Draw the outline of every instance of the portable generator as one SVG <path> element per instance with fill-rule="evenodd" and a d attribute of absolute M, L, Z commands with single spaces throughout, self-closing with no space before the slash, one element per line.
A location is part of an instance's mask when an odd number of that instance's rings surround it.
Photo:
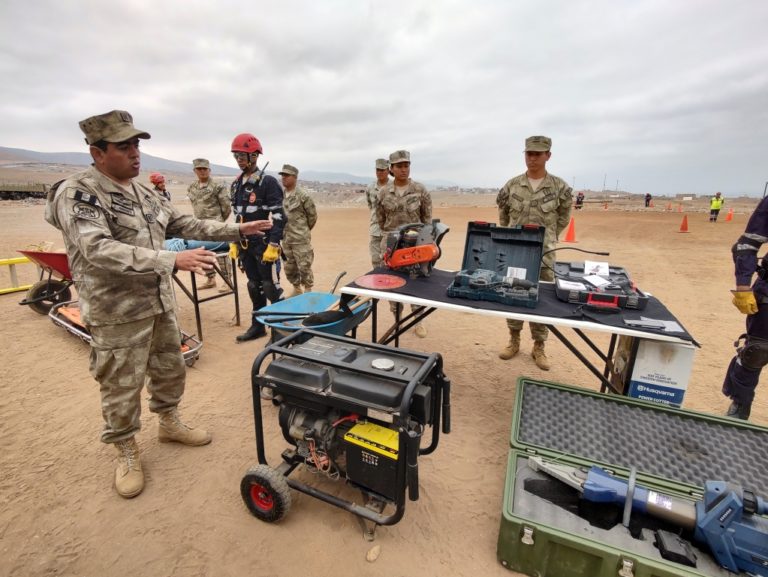
<path fill-rule="evenodd" d="M 450 382 L 442 372 L 442 356 L 394 348 L 315 331 L 304 328 L 268 346 L 254 360 L 251 377 L 257 455 L 259 464 L 249 469 L 241 480 L 241 496 L 252 514 L 263 521 L 274 522 L 283 518 L 291 506 L 291 488 L 307 494 L 357 515 L 364 527 L 368 521 L 374 526 L 365 530 L 370 538 L 377 525 L 394 525 L 404 515 L 406 487 L 410 501 L 419 499 L 418 456 L 434 452 L 438 444 L 440 432 L 450 433 Z M 260 391 L 263 387 L 271 390 L 282 435 L 289 446 L 282 453 L 282 462 L 271 468 L 266 459 Z M 345 483 L 361 492 L 361 500 L 348 500 L 288 476 L 300 467 L 331 480 Z M 269 362 L 262 371 L 262 366 L 269 357 Z"/>

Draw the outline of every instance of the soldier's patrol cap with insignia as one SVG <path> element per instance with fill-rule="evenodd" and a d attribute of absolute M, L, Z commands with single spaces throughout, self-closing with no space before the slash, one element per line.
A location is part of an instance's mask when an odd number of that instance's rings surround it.
<path fill-rule="evenodd" d="M 551 150 L 552 140 L 545 136 L 529 136 L 525 141 L 525 152 L 547 152 Z"/>
<path fill-rule="evenodd" d="M 410 163 L 410 153 L 405 150 L 399 150 L 390 154 L 389 159 L 390 164 L 393 165 L 406 162 Z"/>
<path fill-rule="evenodd" d="M 208 160 L 203 158 L 198 158 L 193 160 L 193 167 L 194 169 L 201 168 L 210 168 L 210 164 Z"/>
<path fill-rule="evenodd" d="M 131 115 L 127 111 L 114 110 L 107 113 L 93 116 L 79 122 L 80 128 L 86 136 L 85 140 L 89 145 L 99 141 L 118 143 L 135 138 L 149 139 L 151 134 L 137 129 L 133 125 L 133 120 Z"/>
<path fill-rule="evenodd" d="M 375 168 L 378 170 L 388 170 L 390 166 L 389 161 L 386 159 L 377 159 L 375 162 Z"/>
<path fill-rule="evenodd" d="M 278 174 L 281 175 L 287 175 L 298 176 L 299 172 L 299 170 L 295 167 L 289 164 L 284 164 L 281 170 Z"/>

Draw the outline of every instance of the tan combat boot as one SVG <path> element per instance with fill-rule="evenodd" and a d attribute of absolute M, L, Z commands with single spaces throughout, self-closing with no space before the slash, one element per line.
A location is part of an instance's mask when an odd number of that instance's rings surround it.
<path fill-rule="evenodd" d="M 288 298 L 289 298 L 303 294 L 303 290 L 301 286 L 302 285 L 294 284 L 292 293 L 290 294 Z"/>
<path fill-rule="evenodd" d="M 207 276 L 207 281 L 203 284 L 198 286 L 198 290 L 204 290 L 209 289 L 216 288 L 217 285 L 216 282 L 215 274 L 211 274 L 213 275 Z"/>
<path fill-rule="evenodd" d="M 144 487 L 144 476 L 140 460 L 139 449 L 134 437 L 114 443 L 119 454 L 118 459 L 118 465 L 115 471 L 115 488 L 119 495 L 125 498 L 132 498 L 141 493 Z"/>
<path fill-rule="evenodd" d="M 415 335 L 420 338 L 426 338 L 427 334 L 427 330 L 422 323 L 418 323 L 415 328 Z"/>
<path fill-rule="evenodd" d="M 537 366 L 542 370 L 546 371 L 550 370 L 550 362 L 546 354 L 545 349 L 545 345 L 544 341 L 534 341 L 533 349 L 531 354 Z"/>
<path fill-rule="evenodd" d="M 519 352 L 520 346 L 520 331 L 510 331 L 510 339 L 508 343 L 499 353 L 499 358 L 504 360 L 508 360 L 514 357 Z"/>
<path fill-rule="evenodd" d="M 304 285 L 304 293 L 309 293 L 313 291 L 313 285 Z"/>
<path fill-rule="evenodd" d="M 170 411 L 159 414 L 159 425 L 158 440 L 161 442 L 177 442 L 185 445 L 194 446 L 198 446 L 205 445 L 211 442 L 212 437 L 206 430 L 192 428 L 182 422 L 179 417 L 178 410 L 175 408 Z"/>

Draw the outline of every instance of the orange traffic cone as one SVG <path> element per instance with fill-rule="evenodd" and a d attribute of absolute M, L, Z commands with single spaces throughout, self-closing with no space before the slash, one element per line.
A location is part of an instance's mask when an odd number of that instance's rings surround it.
<path fill-rule="evenodd" d="M 672 204 L 673 203 L 669 202 L 666 209 L 667 211 L 671 211 L 672 209 Z"/>
<path fill-rule="evenodd" d="M 682 208 L 682 204 L 680 204 L 682 203 L 678 204 L 678 212 L 681 213 L 683 212 Z"/>
<path fill-rule="evenodd" d="M 729 210 L 725 218 L 725 221 L 728 222 L 732 221 L 733 217 L 733 208 L 729 208 Z"/>
<path fill-rule="evenodd" d="M 650 208 L 654 208 L 654 203 L 652 199 L 649 203 L 649 206 Z"/>
<path fill-rule="evenodd" d="M 608 210 L 608 204 L 606 201 L 604 204 L 604 210 Z"/>
<path fill-rule="evenodd" d="M 575 228 L 575 224 L 574 219 L 575 218 L 571 217 L 566 233 L 564 240 L 564 242 L 569 243 L 576 243 Z"/>
<path fill-rule="evenodd" d="M 683 233 L 687 233 L 688 231 L 688 224 L 687 215 L 684 215 L 681 224 L 679 232 Z"/>

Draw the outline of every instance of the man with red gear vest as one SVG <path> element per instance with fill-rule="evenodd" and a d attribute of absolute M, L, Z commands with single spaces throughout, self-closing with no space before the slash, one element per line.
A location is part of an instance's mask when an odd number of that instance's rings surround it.
<path fill-rule="evenodd" d="M 280 245 L 286 220 L 283 208 L 283 191 L 275 178 L 259 171 L 257 164 L 258 156 L 264 152 L 257 137 L 247 133 L 236 135 L 232 143 L 231 150 L 238 165 L 242 172 L 231 184 L 231 204 L 237 222 L 271 219 L 273 224 L 272 229 L 263 236 L 250 236 L 241 242 L 239 253 L 240 263 L 248 278 L 248 290 L 252 303 L 254 312 L 267 305 L 267 301 L 274 302 L 281 300 L 283 291 L 279 283 L 278 271 L 276 264 L 280 254 Z M 243 334 L 236 337 L 238 343 L 266 336 L 265 326 L 258 322 L 254 313 L 250 328 Z"/>

